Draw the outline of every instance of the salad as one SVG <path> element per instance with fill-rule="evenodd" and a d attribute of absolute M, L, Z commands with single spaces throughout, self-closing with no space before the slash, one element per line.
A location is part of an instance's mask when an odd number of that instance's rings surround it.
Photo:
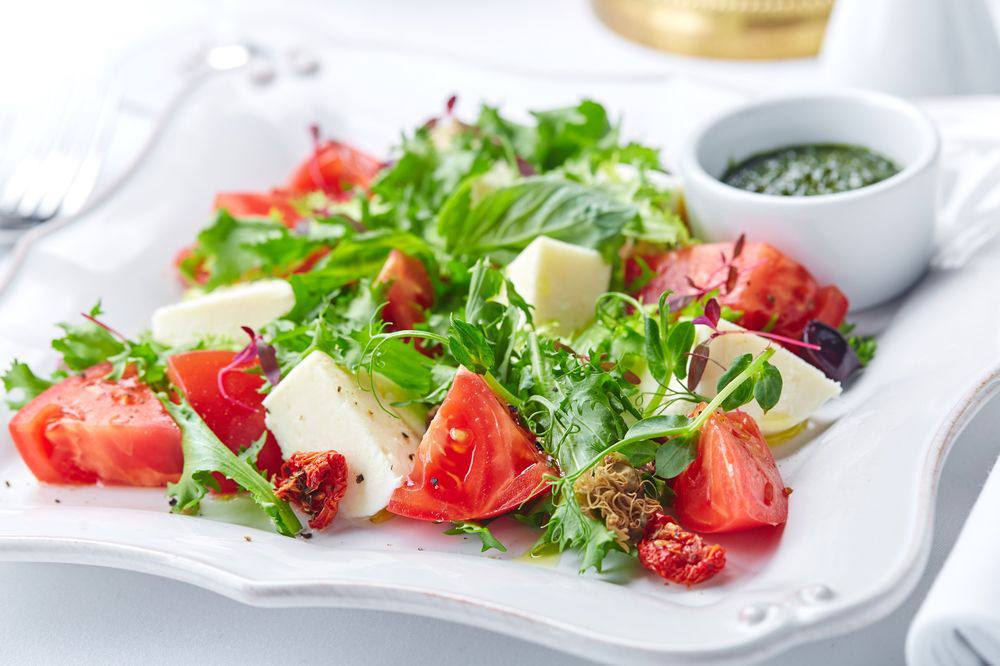
<path fill-rule="evenodd" d="M 664 170 L 655 148 L 621 140 L 605 109 L 594 101 L 532 113 L 532 123 L 517 123 L 485 105 L 473 123 L 457 119 L 452 97 L 441 114 L 407 134 L 387 162 L 313 131 L 316 147 L 285 185 L 267 192 L 220 193 L 210 223 L 177 254 L 174 266 L 187 291 L 182 301 L 156 309 L 149 330 L 131 338 L 116 330 L 98 303 L 51 342 L 62 363 L 47 377 L 15 359 L 4 375 L 12 440 L 28 468 L 43 483 L 165 487 L 171 511 L 194 516 L 207 496 L 248 496 L 281 535 L 307 537 L 334 524 L 358 530 L 388 514 L 447 527 L 447 533 L 479 537 L 485 549 L 505 550 L 489 523 L 505 515 L 538 530 L 535 552 L 577 550 L 582 571 L 599 570 L 612 551 L 633 557 L 665 580 L 690 585 L 709 579 L 725 566 L 725 550 L 711 540 L 715 533 L 783 525 L 789 512 L 790 496 L 768 443 L 799 429 L 874 354 L 874 341 L 850 334 L 845 295 L 775 248 L 744 236 L 722 243 L 701 244 L 690 235 L 678 181 Z"/>

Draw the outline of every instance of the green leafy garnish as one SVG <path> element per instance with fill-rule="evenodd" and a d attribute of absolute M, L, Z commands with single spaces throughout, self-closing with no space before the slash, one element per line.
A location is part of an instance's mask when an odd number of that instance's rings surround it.
<path fill-rule="evenodd" d="M 874 357 L 877 351 L 877 342 L 874 336 L 870 336 L 852 335 L 857 324 L 844 322 L 840 326 L 838 330 L 847 340 L 848 343 L 855 353 L 862 367 L 868 365 Z"/>
<path fill-rule="evenodd" d="M 233 481 L 247 492 L 260 509 L 269 517 L 277 532 L 286 536 L 294 536 L 302 530 L 301 524 L 287 502 L 278 499 L 271 483 L 249 462 L 254 450 L 258 451 L 264 439 L 239 456 L 224 445 L 185 400 L 176 405 L 163 394 L 159 394 L 160 401 L 181 429 L 184 461 L 182 475 L 179 481 L 168 485 L 167 494 L 172 500 L 172 512 L 197 515 L 202 500 L 210 488 L 218 490 L 218 485 L 212 474 L 218 473 Z"/>
<path fill-rule="evenodd" d="M 6 394 L 6 403 L 11 409 L 18 410 L 51 386 L 53 382 L 37 376 L 27 364 L 14 359 L 10 367 L 2 376 L 3 383 Z M 19 398 L 12 395 L 15 391 L 20 391 Z"/>
<path fill-rule="evenodd" d="M 481 552 L 485 552 L 491 549 L 494 549 L 500 552 L 506 552 L 507 548 L 493 535 L 486 524 L 472 521 L 455 521 L 449 529 L 443 533 L 447 535 L 454 535 L 465 534 L 478 536 L 481 540 L 482 544 Z"/>

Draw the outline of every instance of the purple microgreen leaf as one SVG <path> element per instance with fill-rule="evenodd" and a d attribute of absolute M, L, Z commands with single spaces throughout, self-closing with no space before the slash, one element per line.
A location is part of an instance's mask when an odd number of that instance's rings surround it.
<path fill-rule="evenodd" d="M 447 99 L 445 107 L 446 115 L 450 116 L 453 115 L 454 109 L 457 102 L 457 95 L 453 94 Z"/>
<path fill-rule="evenodd" d="M 721 307 L 719 303 L 714 297 L 708 300 L 705 306 L 705 317 L 711 322 L 712 328 L 716 328 L 721 316 Z"/>
<path fill-rule="evenodd" d="M 843 383 L 847 382 L 862 366 L 853 348 L 839 331 L 821 322 L 813 320 L 806 325 L 803 345 L 809 345 L 802 355 L 808 362 L 818 368 L 830 379 Z"/>
<path fill-rule="evenodd" d="M 517 165 L 520 175 L 526 177 L 532 176 L 537 174 L 537 172 L 533 165 L 519 155 L 516 156 Z"/>
<path fill-rule="evenodd" d="M 692 320 L 693 325 L 703 325 L 715 329 L 715 325 L 708 317 L 704 315 L 700 315 Z"/>
<path fill-rule="evenodd" d="M 733 250 L 732 260 L 737 259 L 741 254 L 743 250 L 745 245 L 746 237 L 745 233 L 741 233 L 734 245 Z"/>
<path fill-rule="evenodd" d="M 738 269 L 735 266 L 729 265 L 728 273 L 725 285 L 725 290 L 727 294 L 731 292 L 735 289 L 739 275 Z"/>
<path fill-rule="evenodd" d="M 266 342 L 263 337 L 254 331 L 249 327 L 243 326 L 242 328 L 251 339 L 251 344 L 255 347 L 257 359 L 265 376 L 272 386 L 277 386 L 281 378 L 280 368 L 276 359 L 276 352 L 274 347 Z"/>
<path fill-rule="evenodd" d="M 700 343 L 690 354 L 691 358 L 688 369 L 687 386 L 688 390 L 692 392 L 695 391 L 701 380 L 709 360 L 710 349 L 707 343 Z"/>
<path fill-rule="evenodd" d="M 217 388 L 224 399 L 230 402 L 250 411 L 254 411 L 256 407 L 241 401 L 229 395 L 225 385 L 225 378 L 232 372 L 239 371 L 243 369 L 257 361 L 266 377 L 272 386 L 276 386 L 280 380 L 280 370 L 277 362 L 275 349 L 250 327 L 242 326 L 242 330 L 250 337 L 249 343 L 234 356 L 230 363 L 223 367 L 217 374 Z"/>

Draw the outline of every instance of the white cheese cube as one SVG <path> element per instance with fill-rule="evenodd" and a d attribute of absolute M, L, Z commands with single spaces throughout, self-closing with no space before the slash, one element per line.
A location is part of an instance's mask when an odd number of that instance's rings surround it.
<path fill-rule="evenodd" d="M 554 332 L 560 335 L 567 335 L 593 319 L 596 300 L 608 290 L 611 268 L 597 251 L 541 236 L 531 243 L 508 265 L 506 273 L 518 293 L 530 304 L 534 306 L 535 323 L 552 323 Z"/>
<path fill-rule="evenodd" d="M 320 351 L 313 351 L 287 374 L 264 400 L 267 427 L 274 435 L 286 460 L 294 453 L 335 450 L 344 456 L 348 467 L 348 487 L 338 514 L 348 518 L 372 516 L 383 508 L 410 469 L 420 438 L 400 419 L 384 411 L 371 392 L 363 390 L 353 376 L 337 366 L 331 357 Z"/>
<path fill-rule="evenodd" d="M 450 148 L 458 135 L 464 130 L 463 124 L 453 116 L 449 115 L 438 119 L 429 132 L 429 135 L 433 144 L 438 151 L 444 151 Z"/>
<path fill-rule="evenodd" d="M 780 345 L 723 319 L 718 326 L 721 331 L 737 331 L 718 336 L 709 344 L 710 358 L 696 392 L 710 398 L 717 394 L 716 386 L 720 377 L 735 358 L 748 353 L 755 357 L 771 345 L 776 351 L 769 361 L 782 375 L 782 391 L 778 403 L 765 414 L 754 400 L 739 408 L 754 418 L 764 435 L 773 435 L 787 430 L 805 421 L 821 406 L 841 393 L 841 385 L 825 376 L 821 371 Z M 678 401 L 670 406 L 668 413 L 689 413 L 694 406 L 691 402 Z M 647 394 L 658 387 L 647 370 L 643 375 L 640 387 Z M 703 342 L 712 333 L 707 327 L 698 326 L 698 338 Z M 672 388 L 682 390 L 678 381 L 673 378 Z"/>
<path fill-rule="evenodd" d="M 158 308 L 153 314 L 151 326 L 154 340 L 172 346 L 191 344 L 207 336 L 229 339 L 235 342 L 246 342 L 247 338 L 240 326 L 247 326 L 256 329 L 289 312 L 296 302 L 293 291 L 287 280 L 271 279 L 219 288 L 206 294 Z"/>

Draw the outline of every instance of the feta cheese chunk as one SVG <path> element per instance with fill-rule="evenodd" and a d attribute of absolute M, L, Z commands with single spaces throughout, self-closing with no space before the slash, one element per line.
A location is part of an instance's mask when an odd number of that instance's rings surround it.
<path fill-rule="evenodd" d="M 173 346 L 191 344 L 206 336 L 226 338 L 236 342 L 244 342 L 247 338 L 240 326 L 248 326 L 256 329 L 289 312 L 295 304 L 295 297 L 291 287 L 285 280 L 271 279 L 219 288 L 206 294 L 159 308 L 153 314 L 151 326 L 154 341 Z"/>
<path fill-rule="evenodd" d="M 581 247 L 540 235 L 531 243 L 507 266 L 506 273 L 518 293 L 530 304 L 534 306 L 534 315 L 536 323 L 552 323 L 557 334 L 566 336 L 592 319 L 596 301 L 608 288 L 612 269 L 595 250 Z"/>
<path fill-rule="evenodd" d="M 821 406 L 841 393 L 841 385 L 825 376 L 821 371 L 780 345 L 728 321 L 721 320 L 718 325 L 719 330 L 735 332 L 716 337 L 709 345 L 711 359 L 695 392 L 710 398 L 716 396 L 718 380 L 734 359 L 748 353 L 756 357 L 770 345 L 776 350 L 770 361 L 782 375 L 782 391 L 778 403 L 765 414 L 754 400 L 738 408 L 754 418 L 764 435 L 773 435 L 787 430 L 805 421 Z M 696 406 L 691 402 L 679 401 L 670 406 L 668 413 L 688 413 Z M 658 386 L 646 370 L 640 385 L 644 392 L 654 391 Z M 703 342 L 712 332 L 706 327 L 698 326 L 698 338 Z M 672 388 L 683 390 L 677 380 L 672 379 Z"/>
<path fill-rule="evenodd" d="M 721 365 L 709 361 L 697 392 L 707 396 L 714 396 L 717 392 L 715 388 L 720 377 L 733 360 L 741 355 L 749 353 L 756 356 L 771 345 L 776 351 L 769 362 L 781 372 L 782 390 L 778 403 L 765 415 L 755 401 L 740 408 L 756 420 L 764 435 L 775 434 L 789 429 L 808 419 L 820 406 L 841 393 L 841 384 L 829 379 L 817 368 L 782 346 L 730 322 L 719 321 L 720 330 L 740 331 L 719 336 L 710 343 L 710 357 Z"/>
<path fill-rule="evenodd" d="M 385 412 L 371 392 L 363 390 L 353 376 L 336 365 L 331 357 L 320 351 L 313 351 L 287 374 L 262 402 L 267 410 L 266 425 L 276 438 L 284 459 L 297 452 L 335 450 L 344 456 L 348 467 L 348 487 L 338 514 L 350 518 L 371 516 L 386 506 L 392 493 L 412 467 L 411 457 L 416 451 L 420 439 L 403 421 Z"/>

